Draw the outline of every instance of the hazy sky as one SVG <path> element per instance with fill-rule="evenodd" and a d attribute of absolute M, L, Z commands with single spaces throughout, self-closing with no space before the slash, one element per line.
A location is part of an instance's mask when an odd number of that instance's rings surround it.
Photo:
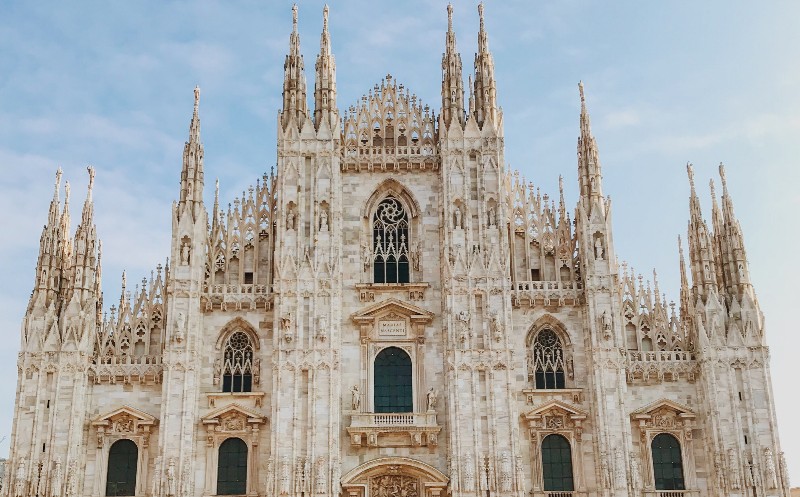
<path fill-rule="evenodd" d="M 654 267 L 669 301 L 678 297 L 677 235 L 685 233 L 688 216 L 687 160 L 694 163 L 705 215 L 711 214 L 707 184 L 721 161 L 726 163 L 729 187 L 745 236 L 753 280 L 766 320 L 775 398 L 783 445 L 795 484 L 800 483 L 800 425 L 796 424 L 798 327 L 796 282 L 800 282 L 800 232 L 796 214 L 800 207 L 800 96 L 800 3 L 793 1 L 618 2 L 502 0 L 486 2 L 486 22 L 496 66 L 498 103 L 504 108 L 507 164 L 550 194 L 557 194 L 558 175 L 564 175 L 568 203 L 576 202 L 576 145 L 579 105 L 577 82 L 583 79 L 604 171 L 604 191 L 612 197 L 616 253 L 648 278 Z M 165 260 L 169 250 L 171 200 L 177 197 L 183 143 L 187 137 L 195 84 L 200 84 L 207 202 L 211 206 L 214 177 L 220 177 L 222 203 L 227 203 L 276 163 L 276 116 L 280 105 L 283 62 L 291 26 L 291 1 L 229 2 L 1 2 L 0 7 L 0 256 L 5 266 L 0 291 L 0 376 L 0 439 L 10 434 L 20 325 L 33 283 L 41 227 L 46 220 L 55 169 L 60 165 L 72 186 L 73 229 L 85 195 L 87 163 L 97 167 L 95 198 L 98 232 L 103 242 L 105 304 L 118 301 L 121 271 L 127 269 L 129 288 Z M 331 1 L 330 27 L 337 64 L 338 105 L 345 109 L 389 72 L 438 111 L 440 104 L 440 66 L 446 31 L 445 0 Z M 309 84 L 313 88 L 313 63 L 320 41 L 322 1 L 300 1 L 300 31 Z M 477 39 L 476 2 L 455 1 L 455 27 L 466 72 L 470 72 Z M 8 453 L 7 439 L 0 443 L 0 454 Z"/>

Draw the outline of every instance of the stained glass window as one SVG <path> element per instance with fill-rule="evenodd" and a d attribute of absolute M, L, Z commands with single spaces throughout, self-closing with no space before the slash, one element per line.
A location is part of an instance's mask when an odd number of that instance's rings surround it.
<path fill-rule="evenodd" d="M 223 361 L 223 392 L 250 392 L 252 389 L 252 376 L 253 348 L 250 340 L 247 334 L 241 331 L 237 331 L 230 336 L 225 345 Z"/>
<path fill-rule="evenodd" d="M 409 222 L 407 213 L 399 200 L 392 196 L 388 196 L 378 206 L 373 218 L 373 270 L 375 283 L 410 283 L 409 253 Z"/>
<path fill-rule="evenodd" d="M 530 367 L 534 373 L 535 381 L 535 385 L 537 389 L 565 389 L 564 356 L 561 341 L 553 330 L 547 329 L 543 329 L 537 335 L 535 339 L 532 351 L 532 357 L 530 361 Z"/>

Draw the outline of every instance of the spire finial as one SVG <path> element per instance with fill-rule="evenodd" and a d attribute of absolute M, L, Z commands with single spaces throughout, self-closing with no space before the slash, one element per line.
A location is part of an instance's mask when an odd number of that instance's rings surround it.
<path fill-rule="evenodd" d="M 724 192 L 727 192 L 727 185 L 725 169 L 724 164 L 720 161 L 719 168 L 719 172 Z"/>
<path fill-rule="evenodd" d="M 65 181 L 65 209 L 66 211 L 66 206 L 69 204 L 71 187 L 69 181 Z"/>
<path fill-rule="evenodd" d="M 88 190 L 87 197 L 87 201 L 91 201 L 92 197 L 93 186 L 94 184 L 95 170 L 93 166 L 89 165 L 87 169 L 89 176 Z"/>
<path fill-rule="evenodd" d="M 327 31 L 328 29 L 328 22 L 329 8 L 327 4 L 325 4 L 323 10 L 323 31 Z"/>
<path fill-rule="evenodd" d="M 199 106 L 200 90 L 199 85 L 196 85 L 195 89 L 194 90 L 194 114 L 196 115 L 198 114 Z"/>
<path fill-rule="evenodd" d="M 716 202 L 716 194 L 715 185 L 713 179 L 710 179 L 709 181 L 709 185 L 712 199 Z"/>
<path fill-rule="evenodd" d="M 448 3 L 447 7 L 448 19 L 448 32 L 452 32 L 453 30 L 453 8 L 452 3 Z"/>
<path fill-rule="evenodd" d="M 293 32 L 297 34 L 298 16 L 298 7 L 296 3 L 294 3 L 292 8 L 293 22 Z"/>
<path fill-rule="evenodd" d="M 215 199 L 218 203 L 219 195 L 219 180 L 217 177 L 215 184 Z"/>
<path fill-rule="evenodd" d="M 687 171 L 691 189 L 692 193 L 696 192 L 695 191 L 694 175 L 693 166 L 691 162 L 687 162 Z"/>
<path fill-rule="evenodd" d="M 485 27 L 484 16 L 484 6 L 482 1 L 478 5 L 478 9 L 480 25 L 480 31 L 484 31 Z"/>
<path fill-rule="evenodd" d="M 585 108 L 585 103 L 584 86 L 582 82 L 582 80 L 580 80 L 578 85 L 579 89 L 580 100 L 581 102 L 582 108 Z"/>
<path fill-rule="evenodd" d="M 54 191 L 54 198 L 57 198 L 63 174 L 62 168 L 59 166 L 56 172 L 55 178 Z"/>

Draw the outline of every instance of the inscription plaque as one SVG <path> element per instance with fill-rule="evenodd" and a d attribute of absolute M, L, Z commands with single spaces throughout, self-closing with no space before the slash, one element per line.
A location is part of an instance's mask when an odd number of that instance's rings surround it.
<path fill-rule="evenodd" d="M 406 335 L 406 321 L 402 320 L 389 320 L 385 321 L 379 321 L 379 336 L 389 336 L 393 337 L 404 336 Z"/>

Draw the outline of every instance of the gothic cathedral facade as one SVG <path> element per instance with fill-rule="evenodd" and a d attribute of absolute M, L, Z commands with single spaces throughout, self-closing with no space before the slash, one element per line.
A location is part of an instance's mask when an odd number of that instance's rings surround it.
<path fill-rule="evenodd" d="M 573 211 L 563 198 L 544 195 L 504 165 L 503 115 L 497 103 L 494 67 L 481 7 L 475 69 L 465 86 L 450 8 L 442 65 L 441 108 L 437 114 L 390 75 L 348 109 L 337 107 L 336 70 L 325 11 L 313 89 L 307 88 L 295 8 L 278 122 L 277 167 L 225 208 L 204 205 L 205 169 L 196 88 L 194 110 L 183 154 L 179 197 L 173 205 L 170 261 L 131 291 L 124 281 L 120 299 L 104 318 L 101 288 L 101 249 L 93 219 L 93 168 L 80 222 L 72 235 L 68 196 L 61 206 L 59 171 L 37 263 L 35 285 L 22 328 L 13 432 L 3 497 L 152 496 L 357 497 L 788 496 L 788 479 L 777 431 L 763 318 L 750 279 L 744 243 L 721 165 L 721 205 L 714 197 L 711 226 L 703 219 L 690 165 L 688 257 L 680 251 L 681 290 L 677 306 L 616 260 L 609 198 L 604 195 L 600 161 L 581 84 L 577 172 L 580 194 Z"/>

